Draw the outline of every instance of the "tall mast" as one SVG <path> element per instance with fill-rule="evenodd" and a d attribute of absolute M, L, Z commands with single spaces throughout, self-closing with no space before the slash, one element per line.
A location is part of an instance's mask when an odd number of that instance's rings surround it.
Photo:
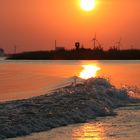
<path fill-rule="evenodd" d="M 57 44 L 56 39 L 55 42 L 55 49 L 56 51 Z"/>

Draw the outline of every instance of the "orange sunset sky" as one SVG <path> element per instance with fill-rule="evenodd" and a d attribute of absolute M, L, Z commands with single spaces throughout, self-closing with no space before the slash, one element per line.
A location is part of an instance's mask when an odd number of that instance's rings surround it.
<path fill-rule="evenodd" d="M 58 46 L 64 46 L 68 49 L 73 47 L 75 41 L 79 41 L 87 48 L 94 46 L 91 41 L 95 33 L 97 34 L 97 38 L 106 50 L 110 46 L 115 44 L 122 37 L 122 49 L 126 49 L 131 47 L 132 44 L 134 48 L 140 48 L 140 0 L 96 0 L 96 5 L 93 11 L 87 12 L 81 9 L 80 4 L 80 0 L 0 0 L 0 48 L 4 48 L 8 52 L 13 52 L 14 48 L 14 45 L 17 45 L 17 51 L 19 52 L 23 51 L 42 50 L 54 49 L 54 41 L 56 38 Z"/>

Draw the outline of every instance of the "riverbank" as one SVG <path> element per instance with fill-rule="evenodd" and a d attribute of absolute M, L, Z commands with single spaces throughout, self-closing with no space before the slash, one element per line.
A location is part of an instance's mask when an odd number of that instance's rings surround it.
<path fill-rule="evenodd" d="M 90 79 L 81 84 L 77 84 L 76 86 L 68 86 L 57 90 L 53 92 L 49 95 L 45 95 L 24 100 L 12 101 L 0 104 L 0 139 L 4 139 L 9 138 L 31 134 L 33 132 L 37 132 L 49 130 L 56 127 L 65 126 L 69 124 L 72 124 L 85 122 L 91 119 L 94 119 L 99 116 L 117 115 L 112 109 L 122 106 L 124 106 L 129 103 L 134 102 L 138 102 L 138 100 L 132 99 L 129 97 L 127 91 L 124 89 L 117 89 L 109 83 L 106 79 L 100 78 Z"/>
<path fill-rule="evenodd" d="M 103 50 L 103 48 L 98 47 L 94 49 L 89 49 L 83 48 L 68 50 L 59 50 L 41 51 L 25 52 L 9 55 L 10 56 L 6 59 L 15 60 L 140 60 L 140 50 L 138 49 L 118 50 L 120 49 L 115 48 L 111 48 L 108 50 Z"/>

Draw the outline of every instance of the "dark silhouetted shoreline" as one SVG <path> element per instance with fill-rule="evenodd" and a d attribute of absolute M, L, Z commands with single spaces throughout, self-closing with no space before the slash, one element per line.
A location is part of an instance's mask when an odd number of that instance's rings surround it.
<path fill-rule="evenodd" d="M 122 50 L 118 50 L 114 48 L 113 50 L 113 48 L 106 51 L 105 51 L 101 48 L 91 49 L 79 48 L 81 49 L 65 50 L 58 50 L 46 51 L 42 51 L 24 52 L 10 55 L 7 59 L 22 60 L 140 60 L 140 50 L 138 49 Z"/>

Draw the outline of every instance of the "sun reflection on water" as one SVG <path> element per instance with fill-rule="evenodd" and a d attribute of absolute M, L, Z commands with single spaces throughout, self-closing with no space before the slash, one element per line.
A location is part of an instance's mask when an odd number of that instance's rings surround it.
<path fill-rule="evenodd" d="M 89 64 L 87 65 L 82 65 L 83 69 L 80 73 L 79 77 L 83 79 L 88 79 L 94 77 L 96 77 L 98 71 L 102 69 L 100 67 L 95 65 L 96 64 Z"/>
<path fill-rule="evenodd" d="M 95 124 L 89 123 L 91 124 L 87 123 L 85 124 L 84 124 L 77 129 L 74 129 L 72 135 L 74 139 L 72 140 L 103 140 L 103 136 L 101 135 L 104 133 L 102 133 L 104 129 L 103 128 L 103 127 L 99 125 L 97 127 Z"/>

